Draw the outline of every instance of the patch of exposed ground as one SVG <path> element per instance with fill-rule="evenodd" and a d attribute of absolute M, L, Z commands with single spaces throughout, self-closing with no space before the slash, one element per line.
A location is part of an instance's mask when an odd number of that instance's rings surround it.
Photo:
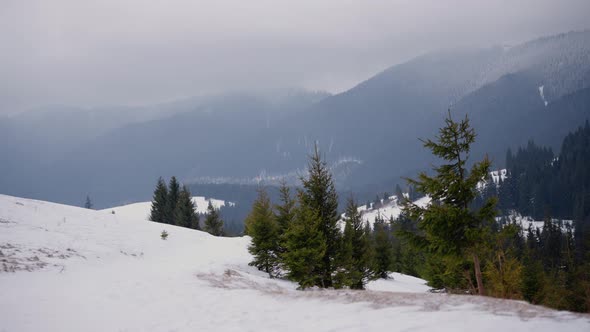
<path fill-rule="evenodd" d="M 58 261 L 76 257 L 85 258 L 84 256 L 76 252 L 74 249 L 68 248 L 64 251 L 60 251 L 44 247 L 40 248 L 24 248 L 20 246 L 9 243 L 0 243 L 0 273 L 23 271 L 33 271 L 48 267 L 55 267 L 60 268 L 62 272 L 66 267 Z"/>

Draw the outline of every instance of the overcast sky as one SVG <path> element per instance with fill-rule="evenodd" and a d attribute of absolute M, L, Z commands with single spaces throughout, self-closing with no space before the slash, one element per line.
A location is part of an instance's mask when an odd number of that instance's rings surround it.
<path fill-rule="evenodd" d="M 91 106 L 110 104 L 141 104 L 229 90 L 299 87 L 336 92 L 345 90 L 385 68 L 423 53 L 443 48 L 513 44 L 540 36 L 590 28 L 590 1 L 586 0 L 328 0 L 222 0 L 208 1 L 186 0 L 37 0 L 0 0 L 0 114 L 48 104 Z"/>

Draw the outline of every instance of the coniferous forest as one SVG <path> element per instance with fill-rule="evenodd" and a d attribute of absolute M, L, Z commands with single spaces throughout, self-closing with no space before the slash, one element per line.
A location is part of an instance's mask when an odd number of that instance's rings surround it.
<path fill-rule="evenodd" d="M 473 294 L 511 299 L 519 299 L 559 309 L 586 312 L 590 311 L 590 171 L 586 166 L 590 160 L 590 128 L 587 123 L 566 137 L 558 157 L 551 150 L 531 143 L 515 152 L 507 151 L 506 166 L 507 172 L 496 181 L 489 176 L 491 163 L 487 158 L 478 161 L 469 159 L 471 147 L 477 136 L 467 117 L 455 122 L 450 113 L 434 139 L 423 140 L 424 147 L 441 160 L 433 169 L 407 181 L 415 196 L 426 195 L 432 200 L 427 206 L 418 206 L 406 195 L 398 193 L 403 204 L 402 214 L 396 219 L 377 216 L 371 225 L 363 220 L 356 201 L 351 197 L 340 217 L 337 196 L 331 175 L 317 147 L 310 158 L 307 176 L 301 178 L 302 186 L 293 193 L 285 185 L 281 189 L 281 199 L 274 206 L 262 187 L 245 224 L 246 233 L 253 238 L 249 250 L 254 258 L 252 265 L 274 277 L 284 277 L 298 282 L 301 289 L 310 287 L 363 289 L 368 280 L 388 277 L 389 272 L 397 272 L 425 278 L 433 289 L 460 294 Z M 525 215 L 545 221 L 542 228 L 516 221 L 516 215 Z"/>
<path fill-rule="evenodd" d="M 505 172 L 498 172 L 495 179 L 491 176 L 491 162 L 486 158 L 478 161 L 469 159 L 471 148 L 477 136 L 467 117 L 456 122 L 449 113 L 444 125 L 433 139 L 422 140 L 424 147 L 441 160 L 433 169 L 406 180 L 409 192 L 404 194 L 398 185 L 394 191 L 403 208 L 400 217 L 387 219 L 378 214 L 371 224 L 366 222 L 353 195 L 347 198 L 345 207 L 340 206 L 332 175 L 317 145 L 310 157 L 306 175 L 300 178 L 301 186 L 294 188 L 282 184 L 278 191 L 278 201 L 272 202 L 266 188 L 261 187 L 244 224 L 244 233 L 252 238 L 248 251 L 254 256 L 251 265 L 273 277 L 290 279 L 298 283 L 301 289 L 312 287 L 363 289 L 368 281 L 380 278 L 389 278 L 389 272 L 398 272 L 423 278 L 436 290 L 462 294 L 474 294 L 527 301 L 559 309 L 586 312 L 590 310 L 590 172 L 587 166 L 590 161 L 590 127 L 588 123 L 566 136 L 558 156 L 549 148 L 536 145 L 533 141 L 513 152 L 507 149 Z M 205 231 L 217 236 L 226 235 L 220 213 L 210 202 L 203 218 L 198 214 L 189 189 L 180 185 L 174 176 L 167 185 L 161 177 L 154 192 L 150 220 Z M 519 220 L 521 215 L 544 221 L 542 228 Z M 429 196 L 430 204 L 421 207 L 413 202 L 420 196 Z M 383 204 L 378 194 L 373 207 Z"/>

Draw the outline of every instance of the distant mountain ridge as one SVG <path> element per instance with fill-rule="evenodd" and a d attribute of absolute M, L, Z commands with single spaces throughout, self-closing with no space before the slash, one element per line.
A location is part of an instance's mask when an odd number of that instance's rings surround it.
<path fill-rule="evenodd" d="M 427 169 L 434 160 L 422 147 L 418 138 L 434 137 L 449 107 L 455 117 L 468 113 L 479 136 L 471 156 L 479 158 L 488 153 L 493 160 L 501 162 L 507 147 L 521 145 L 531 138 L 545 145 L 558 145 L 563 136 L 590 116 L 590 30 L 542 38 L 506 49 L 501 47 L 473 50 L 434 52 L 392 67 L 340 94 L 296 94 L 273 101 L 243 94 L 218 98 L 163 118 L 127 124 L 101 134 L 40 169 L 32 165 L 21 173 L 17 161 L 8 173 L 10 178 L 31 178 L 23 190 L 18 182 L 0 178 L 0 183 L 5 193 L 72 203 L 81 202 L 87 193 L 97 196 L 96 201 L 105 200 L 105 206 L 132 199 L 148 199 L 157 176 L 177 175 L 183 180 L 254 178 L 261 174 L 279 175 L 292 173 L 305 168 L 307 156 L 316 141 L 330 164 L 347 157 L 359 162 L 345 166 L 339 174 L 337 185 L 340 190 L 381 192 L 403 182 L 400 176 L 414 176 L 417 171 Z"/>

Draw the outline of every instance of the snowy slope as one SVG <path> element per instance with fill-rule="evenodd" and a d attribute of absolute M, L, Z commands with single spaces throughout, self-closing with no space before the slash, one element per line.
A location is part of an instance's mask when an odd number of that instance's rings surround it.
<path fill-rule="evenodd" d="M 393 280 L 383 280 L 369 284 L 370 291 L 296 291 L 294 283 L 269 278 L 247 265 L 251 258 L 246 249 L 250 238 L 217 238 L 202 232 L 145 221 L 143 215 L 125 217 L 121 214 L 113 214 L 44 202 L 0 195 L 0 331 L 335 331 L 368 331 L 380 329 L 424 331 L 451 331 L 467 329 L 474 331 L 516 330 L 521 331 L 584 331 L 590 329 L 590 317 L 532 306 L 522 302 L 428 293 L 422 280 L 395 274 Z M 160 233 L 164 228 L 170 234 L 168 240 L 160 240 Z"/>
<path fill-rule="evenodd" d="M 111 213 L 114 211 L 116 215 L 122 218 L 138 218 L 146 220 L 149 220 L 149 216 L 151 211 L 151 202 L 140 202 L 121 206 L 109 208 L 102 210 L 102 211 L 113 214 Z M 206 213 L 209 201 L 211 201 L 212 205 L 217 209 L 218 209 L 226 204 L 225 201 L 216 199 L 207 199 L 201 196 L 195 196 L 191 198 L 196 205 L 197 212 L 202 214 Z M 233 205 L 234 203 L 228 201 L 228 205 Z"/>
<path fill-rule="evenodd" d="M 374 222 L 376 217 L 380 215 L 382 217 L 387 221 L 392 217 L 395 219 L 401 214 L 401 206 L 397 202 L 397 200 L 394 200 L 389 203 L 379 208 L 373 209 L 367 209 L 362 211 L 362 218 L 370 224 L 372 225 Z M 415 201 L 414 203 L 422 207 L 426 206 L 430 201 L 430 197 L 426 196 Z"/>
<path fill-rule="evenodd" d="M 529 226 L 534 230 L 536 229 L 543 230 L 544 224 L 545 222 L 542 220 L 536 220 L 529 216 L 523 216 L 515 211 L 511 211 L 509 215 L 496 217 L 496 220 L 500 221 L 503 219 L 514 223 L 518 225 L 522 228 L 524 234 L 527 235 Z M 552 218 L 552 223 L 560 225 L 563 232 L 567 231 L 569 226 L 573 228 L 573 220 L 563 220 Z"/>

